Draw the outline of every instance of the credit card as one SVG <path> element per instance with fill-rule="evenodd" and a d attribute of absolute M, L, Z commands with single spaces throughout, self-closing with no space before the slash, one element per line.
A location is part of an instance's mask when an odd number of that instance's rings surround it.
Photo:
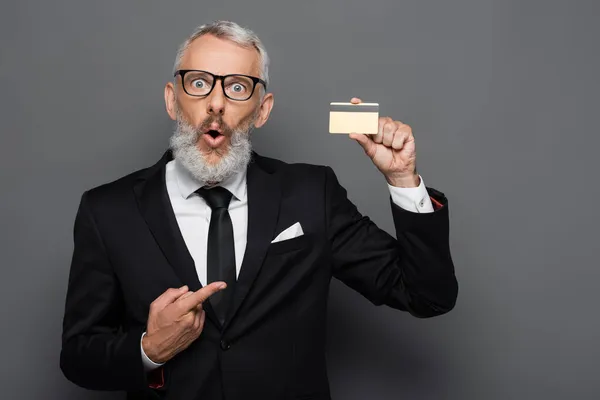
<path fill-rule="evenodd" d="M 329 132 L 332 134 L 348 134 L 352 133 L 373 134 L 377 134 L 378 130 L 379 108 L 379 103 L 367 103 L 353 104 L 349 102 L 331 102 L 330 109 Z"/>

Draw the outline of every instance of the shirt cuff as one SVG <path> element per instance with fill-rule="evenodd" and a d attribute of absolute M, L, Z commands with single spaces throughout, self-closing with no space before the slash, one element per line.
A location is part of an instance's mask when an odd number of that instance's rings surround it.
<path fill-rule="evenodd" d="M 163 363 L 156 363 L 149 359 L 149 358 L 145 353 L 143 349 L 142 342 L 144 335 L 146 335 L 146 332 L 143 332 L 143 333 L 140 340 L 140 347 L 144 368 L 146 372 L 149 372 L 158 368 L 165 364 Z"/>
<path fill-rule="evenodd" d="M 419 174 L 420 182 L 418 187 L 411 188 L 397 187 L 393 186 L 388 183 L 388 187 L 390 192 L 393 203 L 405 210 L 416 213 L 429 213 L 434 212 L 434 208 L 424 183 L 424 181 Z"/>

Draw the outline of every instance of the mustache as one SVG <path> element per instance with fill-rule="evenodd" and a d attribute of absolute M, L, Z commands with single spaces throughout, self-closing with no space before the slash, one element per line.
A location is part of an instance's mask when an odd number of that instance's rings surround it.
<path fill-rule="evenodd" d="M 238 123 L 236 127 L 232 127 L 226 123 L 221 115 L 215 116 L 209 116 L 196 126 L 190 123 L 180 110 L 177 110 L 177 117 L 176 121 L 177 131 L 186 132 L 189 139 L 196 141 L 203 133 L 209 129 L 211 124 L 215 122 L 219 125 L 220 130 L 223 135 L 231 138 L 236 136 L 236 133 L 243 133 L 250 134 L 253 129 L 253 124 L 257 119 L 260 113 L 260 108 L 257 108 L 254 112 L 244 118 Z"/>
<path fill-rule="evenodd" d="M 177 125 L 184 128 L 183 130 L 188 132 L 188 134 L 192 134 L 196 138 L 200 137 L 203 133 L 209 129 L 213 122 L 217 122 L 223 135 L 230 136 L 232 135 L 234 131 L 228 124 L 224 122 L 222 116 L 210 116 L 203 120 L 200 124 L 196 126 L 190 123 L 178 109 L 177 114 L 177 119 L 176 121 Z"/>
<path fill-rule="evenodd" d="M 207 117 L 196 129 L 197 133 L 202 133 L 208 130 L 211 125 L 215 122 L 219 125 L 222 134 L 230 137 L 234 130 L 228 125 L 224 122 L 222 116 L 216 117 Z"/>

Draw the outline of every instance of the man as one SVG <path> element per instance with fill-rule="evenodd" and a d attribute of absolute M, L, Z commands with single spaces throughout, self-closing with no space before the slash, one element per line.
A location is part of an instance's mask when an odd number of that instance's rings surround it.
<path fill-rule="evenodd" d="M 129 399 L 329 399 L 325 344 L 327 298 L 331 276 L 337 278 L 377 305 L 384 304 L 419 317 L 432 317 L 452 310 L 458 293 L 448 241 L 449 229 L 447 198 L 440 192 L 426 188 L 415 168 L 415 141 L 409 126 L 389 118 L 380 118 L 378 135 L 351 134 L 385 177 L 388 185 L 397 240 L 359 213 L 329 167 L 287 163 L 256 154 L 250 147 L 250 131 L 267 123 L 275 97 L 268 91 L 268 55 L 254 33 L 230 22 L 219 21 L 199 28 L 180 47 L 174 67 L 174 81 L 165 85 L 166 112 L 177 123 L 169 149 L 157 164 L 83 193 L 74 228 L 74 246 L 64 318 L 60 368 L 69 380 L 87 389 L 127 391 Z"/>

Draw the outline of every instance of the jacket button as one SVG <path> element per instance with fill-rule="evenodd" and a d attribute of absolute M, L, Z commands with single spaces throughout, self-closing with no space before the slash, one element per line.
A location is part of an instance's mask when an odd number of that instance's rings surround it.
<path fill-rule="evenodd" d="M 221 340 L 220 345 L 221 349 L 224 350 L 228 350 L 231 346 L 231 345 L 228 341 L 224 340 Z"/>

